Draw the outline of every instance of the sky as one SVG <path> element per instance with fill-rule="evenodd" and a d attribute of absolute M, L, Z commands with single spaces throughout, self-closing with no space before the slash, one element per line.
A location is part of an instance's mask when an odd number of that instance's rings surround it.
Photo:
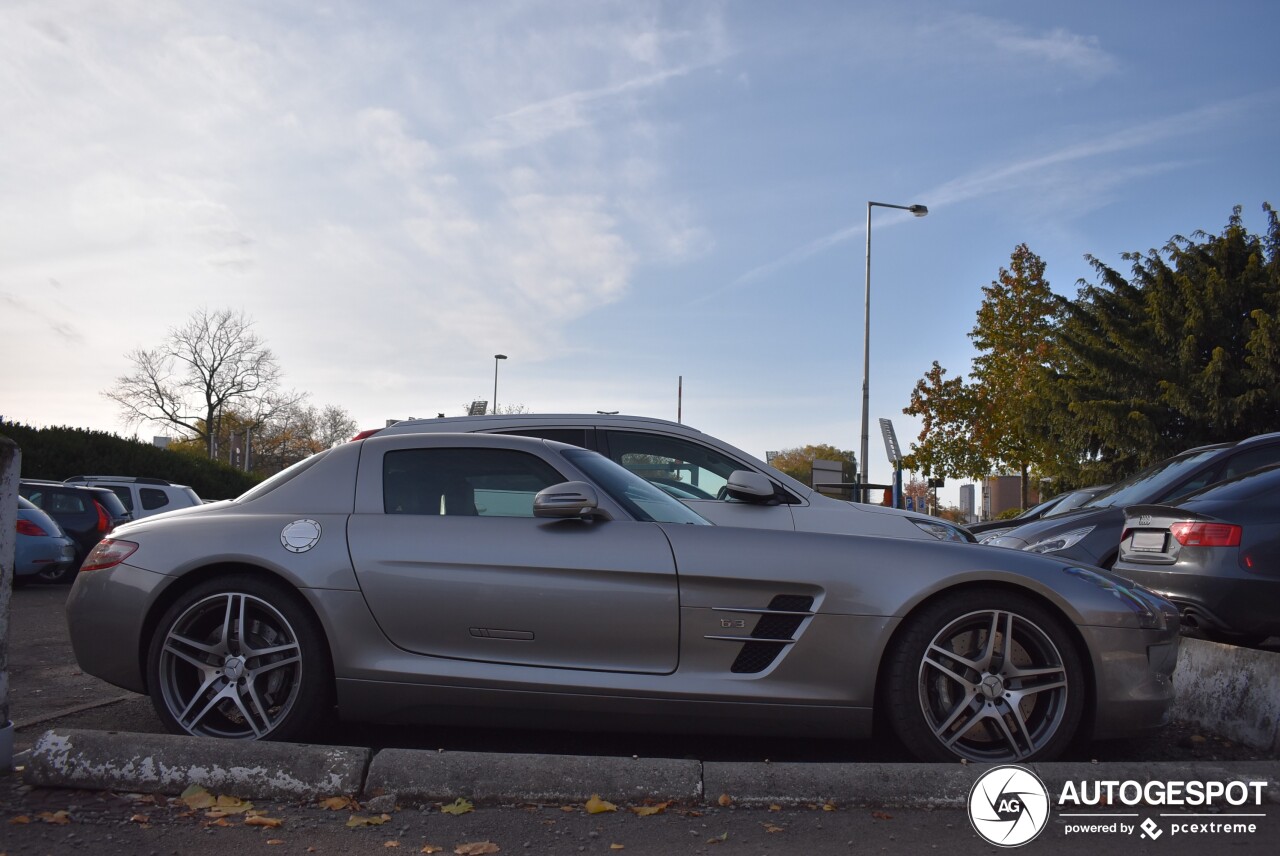
<path fill-rule="evenodd" d="M 129 424 L 103 392 L 131 370 L 129 352 L 154 347 L 201 308 L 244 310 L 279 361 L 286 387 L 347 410 L 363 428 L 410 416 L 461 415 L 470 400 L 492 398 L 498 352 L 497 403 L 543 413 L 612 411 L 681 420 L 756 454 L 814 443 L 859 449 L 868 202 L 929 206 L 927 218 L 874 207 L 871 226 L 870 479 L 882 483 L 892 476 L 877 420 L 891 418 L 905 452 L 921 426 L 903 413 L 914 385 L 936 359 L 953 375 L 968 373 L 980 294 L 1023 242 L 1044 259 L 1052 288 L 1069 297 L 1094 275 L 1085 255 L 1126 270 L 1122 253 L 1162 247 L 1173 235 L 1221 231 L 1237 204 L 1252 231 L 1265 228 L 1264 202 L 1280 204 L 1279 4 L 1265 0 L 1038 3 L 966 0 L 672 0 L 421 0 L 417 2 L 2 0 L 0 25 L 0 417 L 36 426 L 67 425 L 149 438 L 166 430 Z"/>

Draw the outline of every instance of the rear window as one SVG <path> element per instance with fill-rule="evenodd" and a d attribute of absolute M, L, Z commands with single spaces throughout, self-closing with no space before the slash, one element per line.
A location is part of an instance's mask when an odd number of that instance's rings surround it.
<path fill-rule="evenodd" d="M 170 504 L 170 499 L 166 492 L 152 488 L 140 488 L 139 492 L 142 506 L 144 510 L 154 510 L 162 508 Z"/>
<path fill-rule="evenodd" d="M 1191 477 L 1192 473 L 1222 452 L 1223 448 L 1212 448 L 1173 457 L 1118 483 L 1082 506 L 1086 508 L 1121 506 L 1157 501 Z"/>

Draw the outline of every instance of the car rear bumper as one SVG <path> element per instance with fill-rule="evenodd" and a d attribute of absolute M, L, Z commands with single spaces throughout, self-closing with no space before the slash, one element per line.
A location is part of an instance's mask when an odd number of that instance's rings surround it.
<path fill-rule="evenodd" d="M 109 569 L 79 573 L 68 596 L 66 611 L 70 641 L 76 660 L 84 672 L 122 688 L 141 693 L 147 692 L 145 677 L 145 652 L 141 643 L 145 615 L 158 594 L 173 578 L 124 564 Z"/>
<path fill-rule="evenodd" d="M 1139 570 L 1128 565 L 1117 572 L 1161 594 L 1177 606 L 1184 624 L 1233 633 L 1252 635 L 1280 635 L 1280 580 L 1249 576 L 1229 576 L 1187 573 L 1174 571 Z"/>

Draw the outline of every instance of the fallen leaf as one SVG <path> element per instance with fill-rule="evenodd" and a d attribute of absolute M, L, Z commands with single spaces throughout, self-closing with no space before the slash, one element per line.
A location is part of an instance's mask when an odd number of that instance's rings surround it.
<path fill-rule="evenodd" d="M 424 854 L 435 854 L 443 851 L 443 847 L 430 844 L 425 844 L 420 852 Z"/>
<path fill-rule="evenodd" d="M 20 815 L 14 817 L 9 820 L 9 824 L 14 825 L 22 825 L 31 823 L 31 818 L 26 815 Z"/>
<path fill-rule="evenodd" d="M 618 843 L 614 843 L 610 845 L 610 850 L 619 851 L 625 849 L 625 845 Z"/>
<path fill-rule="evenodd" d="M 782 827 L 769 823 L 762 824 L 765 831 L 771 834 L 781 832 L 785 830 L 785 827 Z"/>
<path fill-rule="evenodd" d="M 782 807 L 777 804 L 771 804 L 768 810 L 772 812 L 782 812 Z"/>
<path fill-rule="evenodd" d="M 71 821 L 70 813 L 66 810 L 61 810 L 54 812 L 41 812 L 37 814 L 38 818 L 47 824 L 60 825 L 68 825 Z"/>
<path fill-rule="evenodd" d="M 347 820 L 346 826 L 350 828 L 355 828 L 381 825 L 392 819 L 389 814 L 383 814 L 377 817 L 353 815 Z"/>
<path fill-rule="evenodd" d="M 240 813 L 253 809 L 253 804 L 238 797 L 223 795 L 218 795 L 215 808 L 232 813 Z"/>
<path fill-rule="evenodd" d="M 594 795 L 583 805 L 589 814 L 596 814 L 608 812 L 615 812 L 618 807 L 614 804 L 602 799 L 598 795 Z"/>
<path fill-rule="evenodd" d="M 442 806 L 441 811 L 444 813 L 457 816 L 471 812 L 475 809 L 472 802 L 460 797 L 455 802 L 448 805 Z"/>
<path fill-rule="evenodd" d="M 573 805 L 562 805 L 560 808 L 561 811 L 567 813 L 576 811 L 577 807 Z"/>
<path fill-rule="evenodd" d="M 639 817 L 650 816 L 663 813 L 670 804 L 670 802 L 665 802 L 654 805 L 648 806 L 634 806 L 629 809 Z"/>
<path fill-rule="evenodd" d="M 280 827 L 283 823 L 282 819 L 274 818 L 258 815 L 245 817 L 244 825 L 271 828 Z"/>
<path fill-rule="evenodd" d="M 214 826 L 221 827 L 227 827 L 231 824 L 224 818 L 219 818 L 202 825 L 208 827 Z"/>
<path fill-rule="evenodd" d="M 881 811 L 872 811 L 871 815 L 874 819 L 881 820 L 891 820 L 893 816 L 885 812 Z"/>
<path fill-rule="evenodd" d="M 491 842 L 485 841 L 483 842 L 474 842 L 458 845 L 453 851 L 456 856 L 489 856 L 489 854 L 495 854 L 500 852 L 500 846 Z"/>
<path fill-rule="evenodd" d="M 718 844 L 727 842 L 729 835 L 727 831 L 719 835 L 707 840 L 707 844 Z"/>
<path fill-rule="evenodd" d="M 733 804 L 733 800 L 726 792 L 720 796 L 718 800 L 718 804 L 722 807 L 727 807 Z"/>
<path fill-rule="evenodd" d="M 354 798 L 346 796 L 334 796 L 320 801 L 319 806 L 326 810 L 336 811 L 343 810 L 359 810 L 359 804 Z"/>
<path fill-rule="evenodd" d="M 267 845 L 273 846 L 278 845 L 282 845 L 286 843 L 284 839 L 268 839 L 266 842 Z M 314 852 L 314 848 L 308 848 L 308 852 Z"/>
<path fill-rule="evenodd" d="M 130 818 L 130 822 L 134 823 L 145 824 L 149 823 L 149 816 L 142 814 L 135 814 Z"/>
<path fill-rule="evenodd" d="M 829 801 L 822 806 L 822 810 L 826 812 L 832 812 L 838 810 L 835 804 Z"/>
<path fill-rule="evenodd" d="M 197 785 L 191 785 L 182 793 L 179 799 L 189 808 L 193 810 L 205 809 L 210 808 L 216 804 L 216 800 L 204 787 Z"/>
<path fill-rule="evenodd" d="M 400 842 L 397 840 L 388 840 L 383 843 L 384 848 L 397 848 L 401 846 Z"/>

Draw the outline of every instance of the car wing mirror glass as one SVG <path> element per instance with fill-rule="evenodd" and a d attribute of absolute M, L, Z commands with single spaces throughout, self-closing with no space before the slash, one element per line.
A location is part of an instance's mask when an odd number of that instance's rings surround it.
<path fill-rule="evenodd" d="M 775 495 L 775 489 L 773 484 L 767 477 L 760 473 L 744 470 L 736 470 L 730 474 L 725 489 L 727 495 L 734 499 L 747 502 L 760 503 L 772 500 Z"/>
<path fill-rule="evenodd" d="M 599 496 L 594 486 L 582 481 L 571 481 L 547 487 L 535 495 L 533 508 L 535 517 L 560 519 L 579 518 L 593 518 L 610 519 L 609 515 L 599 507 Z"/>

